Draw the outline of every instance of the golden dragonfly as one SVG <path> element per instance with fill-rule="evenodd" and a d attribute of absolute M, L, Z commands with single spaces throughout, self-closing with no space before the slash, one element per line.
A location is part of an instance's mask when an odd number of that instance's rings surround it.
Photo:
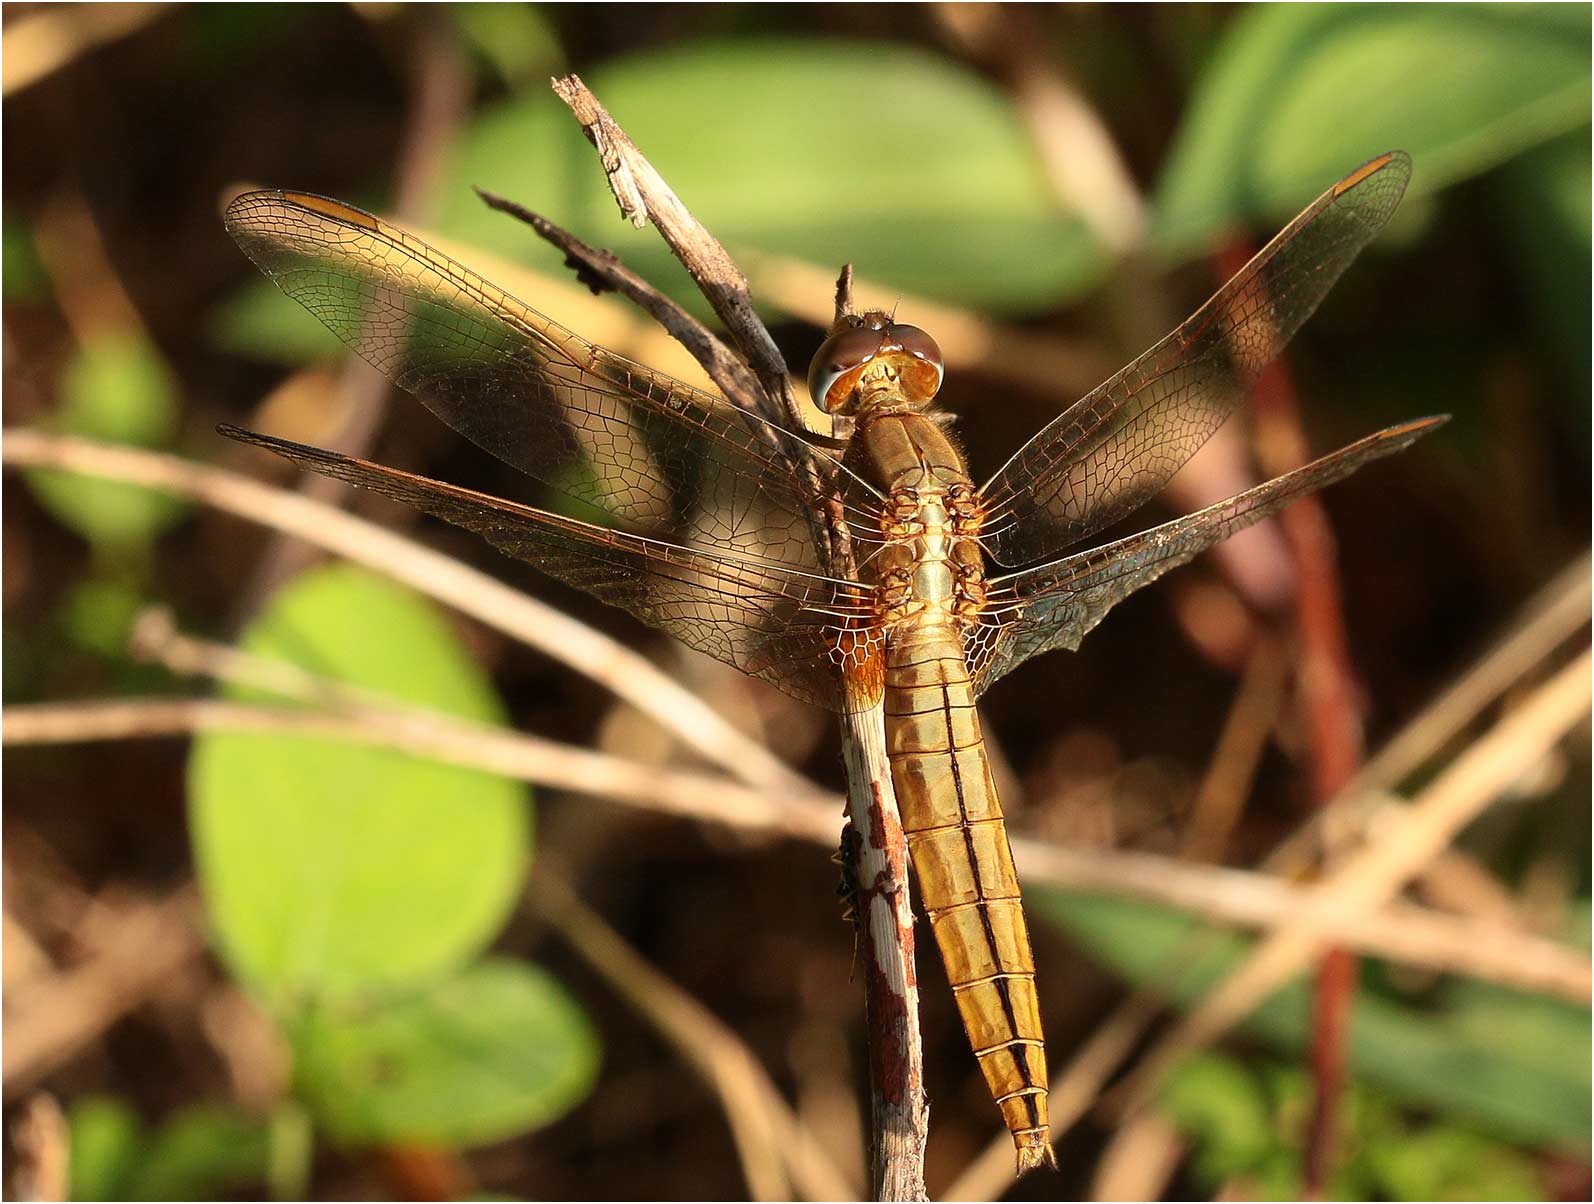
<path fill-rule="evenodd" d="M 1046 425 L 982 485 L 976 486 L 944 416 L 931 412 L 944 369 L 932 336 L 883 312 L 842 313 L 812 362 L 809 391 L 820 409 L 853 420 L 850 439 L 834 447 L 585 341 L 410 234 L 356 208 L 313 194 L 272 190 L 242 194 L 226 210 L 226 228 L 255 265 L 352 348 L 457 431 L 507 463 L 606 513 L 613 525 L 597 525 L 330 451 L 224 426 L 223 433 L 473 531 L 500 549 L 804 701 L 841 712 L 884 702 L 887 753 L 918 884 L 977 1061 L 1015 1143 L 1019 1171 L 1055 1162 L 1049 1139 L 1046 1062 L 1033 962 L 1013 861 L 976 711 L 978 696 L 1017 665 L 1050 649 L 1074 649 L 1116 602 L 1238 530 L 1430 432 L 1443 417 L 1398 424 L 1201 511 L 1099 547 L 1058 555 L 1149 501 L 1245 399 L 1252 383 L 1394 211 L 1410 177 L 1410 158 L 1394 151 L 1369 161 L 1320 196 L 1177 329 Z"/>

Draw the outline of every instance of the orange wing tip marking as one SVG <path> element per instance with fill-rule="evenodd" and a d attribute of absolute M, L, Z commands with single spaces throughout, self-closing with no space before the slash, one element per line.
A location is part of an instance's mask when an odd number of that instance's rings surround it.
<path fill-rule="evenodd" d="M 1020 1131 L 1013 1134 L 1015 1143 L 1017 1164 L 1016 1175 L 1020 1177 L 1033 1170 L 1044 1166 L 1054 1171 L 1059 1169 L 1055 1153 L 1047 1139 L 1048 1129 L 1042 1129 Z"/>
<path fill-rule="evenodd" d="M 379 229 L 379 222 L 374 216 L 351 206 L 317 194 L 291 191 L 283 191 L 280 195 L 286 201 L 336 220 L 375 231 Z"/>
<path fill-rule="evenodd" d="M 1398 153 L 1391 151 L 1377 157 L 1362 166 L 1334 186 L 1333 195 L 1337 197 L 1360 183 L 1368 177 L 1385 167 Z"/>

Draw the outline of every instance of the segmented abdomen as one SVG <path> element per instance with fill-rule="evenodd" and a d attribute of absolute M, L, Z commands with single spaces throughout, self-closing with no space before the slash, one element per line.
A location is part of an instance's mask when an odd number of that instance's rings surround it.
<path fill-rule="evenodd" d="M 885 723 L 888 759 L 924 907 L 931 921 L 970 1041 L 1017 1148 L 1020 1170 L 1053 1160 L 1048 1140 L 1046 1061 L 1034 983 L 1034 965 L 1005 826 L 984 748 L 971 685 L 956 632 L 948 626 L 903 624 L 893 630 L 886 657 Z"/>

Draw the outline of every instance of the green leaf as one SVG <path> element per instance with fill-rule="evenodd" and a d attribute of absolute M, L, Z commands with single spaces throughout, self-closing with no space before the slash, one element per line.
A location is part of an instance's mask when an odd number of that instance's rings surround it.
<path fill-rule="evenodd" d="M 137 1163 L 141 1144 L 141 1124 L 133 1109 L 115 1097 L 95 1095 L 73 1100 L 67 1109 L 69 1153 L 70 1195 L 71 1200 L 111 1200 L 127 1198 L 126 1184 Z"/>
<path fill-rule="evenodd" d="M 1520 1153 L 1476 1133 L 1448 1126 L 1428 1126 L 1416 1129 L 1403 1127 L 1372 1142 L 1363 1158 L 1383 1195 L 1396 1200 L 1544 1200 L 1546 1188 L 1529 1160 Z"/>
<path fill-rule="evenodd" d="M 1403 1099 L 1518 1141 L 1583 1150 L 1590 1139 L 1591 1041 L 1586 1010 L 1465 981 L 1447 982 L 1438 1007 L 1409 1007 L 1367 989 L 1359 993 L 1352 1016 L 1352 1066 L 1357 1075 Z M 1181 1008 L 1195 1002 L 1255 944 L 1247 938 L 1203 930 L 1184 914 L 1125 899 L 1037 890 L 1034 903 L 1036 914 L 1062 928 L 1103 962 L 1136 983 L 1156 989 Z M 1304 1050 L 1310 1008 L 1307 984 L 1298 979 L 1277 991 L 1252 1014 L 1244 1029 L 1292 1055 Z M 1200 931 L 1196 957 L 1178 957 L 1187 940 Z"/>
<path fill-rule="evenodd" d="M 1588 132 L 1585 128 L 1522 156 L 1500 174 L 1498 226 L 1515 247 L 1536 319 L 1531 325 L 1531 333 L 1541 338 L 1562 369 L 1564 413 L 1586 436 L 1591 412 L 1586 402 L 1591 388 L 1589 337 L 1591 319 L 1591 195 L 1594 191 Z"/>
<path fill-rule="evenodd" d="M 493 3 L 460 3 L 449 5 L 446 11 L 473 50 L 485 59 L 504 82 L 514 88 L 533 86 L 545 88 L 548 77 L 556 73 L 564 57 L 557 35 L 544 11 L 534 6 Z"/>
<path fill-rule="evenodd" d="M 31 231 L 24 222 L 12 219 L 0 221 L 0 299 L 9 304 L 40 300 L 49 294 L 49 280 L 39 256 Z"/>
<path fill-rule="evenodd" d="M 432 977 L 466 961 L 493 939 L 521 887 L 528 853 L 529 819 L 524 788 L 515 782 L 382 749 L 326 740 L 265 735 L 207 734 L 196 741 L 189 765 L 190 809 L 198 866 L 219 948 L 235 974 L 257 989 L 277 1011 L 291 1013 L 304 997 L 333 997 Z M 387 581 L 344 565 L 307 572 L 276 596 L 242 639 L 246 650 L 443 712 L 487 722 L 501 722 L 501 707 L 484 677 L 437 612 L 416 595 Z"/>
<path fill-rule="evenodd" d="M 1210 1051 L 1194 1055 L 1170 1076 L 1157 1105 L 1195 1144 L 1190 1167 L 1200 1182 L 1215 1191 L 1227 1184 L 1244 1184 L 1252 1199 L 1300 1199 L 1300 1158 L 1311 1112 L 1311 1086 L 1304 1068 L 1251 1056 L 1246 1062 Z M 1453 1125 L 1407 1120 L 1383 1093 L 1354 1082 L 1341 1095 L 1337 1165 L 1324 1198 L 1418 1200 L 1451 1199 L 1539 1199 L 1544 1189 L 1528 1156 L 1479 1133 Z"/>
<path fill-rule="evenodd" d="M 60 406 L 46 424 L 53 429 L 105 441 L 154 448 L 168 444 L 176 433 L 178 408 L 175 385 L 164 362 L 145 336 L 130 333 L 101 337 L 80 348 L 65 369 L 59 384 Z M 39 469 L 25 473 L 30 487 L 47 510 L 99 548 L 116 554 L 139 550 L 186 513 L 186 505 L 168 494 L 79 474 Z"/>
<path fill-rule="evenodd" d="M 68 1112 L 71 1188 L 72 1200 L 210 1200 L 264 1182 L 267 1153 L 267 1128 L 261 1120 L 225 1106 L 202 1104 L 180 1109 L 156 1130 L 147 1135 L 135 1111 L 114 1096 L 87 1096 L 71 1103 Z"/>
<path fill-rule="evenodd" d="M 1260 1167 L 1268 1151 L 1277 1144 L 1271 1105 L 1258 1081 L 1234 1059 L 1204 1052 L 1177 1068 L 1162 1091 L 1159 1106 L 1168 1113 L 1182 1131 L 1198 1138 L 1201 1144 L 1197 1156 L 1198 1169 L 1204 1181 L 1215 1185 L 1233 1176 Z"/>
<path fill-rule="evenodd" d="M 77 581 L 71 587 L 62 606 L 61 621 L 66 638 L 74 645 L 110 657 L 119 657 L 125 654 L 134 620 L 148 601 L 147 595 L 134 582 L 120 578 L 110 579 L 89 578 Z"/>
<path fill-rule="evenodd" d="M 999 88 L 941 56 L 889 42 L 731 40 L 618 59 L 590 73 L 592 88 L 700 221 L 736 255 L 753 250 L 797 256 L 825 266 L 853 261 L 860 275 L 944 301 L 1008 311 L 1036 308 L 1091 287 L 1106 265 L 1081 221 L 1059 210 L 1021 120 Z M 441 229 L 456 238 L 550 267 L 553 255 L 530 234 L 485 208 L 469 190 L 473 184 L 518 200 L 601 246 L 610 247 L 683 303 L 697 304 L 696 292 L 653 230 L 635 231 L 619 220 L 596 156 L 563 104 L 540 92 L 516 98 L 478 118 L 460 148 L 443 192 L 447 206 Z"/>
<path fill-rule="evenodd" d="M 348 1004 L 312 1011 L 295 1034 L 297 1087 L 325 1131 L 338 1141 L 353 1145 L 416 1142 L 447 1146 L 472 1146 L 507 1138 L 551 1122 L 587 1097 L 599 1062 L 598 1040 L 579 1005 L 547 974 L 523 963 L 491 958 L 411 994 L 359 1005 Z"/>
<path fill-rule="evenodd" d="M 268 1155 L 268 1132 L 265 1122 L 220 1105 L 196 1105 L 177 1112 L 162 1125 L 143 1153 L 128 1189 L 129 1198 L 141 1200 L 206 1200 L 265 1182 Z"/>
<path fill-rule="evenodd" d="M 1541 142 L 1587 124 L 1590 110 L 1590 13 L 1587 6 L 1520 4 L 1260 5 L 1240 11 L 1198 84 L 1155 195 L 1154 243 L 1170 257 L 1203 249 L 1218 232 L 1238 222 L 1287 216 L 1365 160 L 1388 149 L 1405 148 L 1415 160 L 1414 196 L 1482 172 Z"/>

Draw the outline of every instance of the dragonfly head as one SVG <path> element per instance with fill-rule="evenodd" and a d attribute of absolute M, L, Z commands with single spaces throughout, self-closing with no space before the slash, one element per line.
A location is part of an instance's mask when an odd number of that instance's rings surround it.
<path fill-rule="evenodd" d="M 927 333 L 916 327 L 894 322 L 891 315 L 879 310 L 844 317 L 815 354 L 807 378 L 813 403 L 830 414 L 854 414 L 866 397 L 887 393 L 894 401 L 906 402 L 915 409 L 929 403 L 939 390 L 943 374 L 943 360 L 939 347 Z"/>

